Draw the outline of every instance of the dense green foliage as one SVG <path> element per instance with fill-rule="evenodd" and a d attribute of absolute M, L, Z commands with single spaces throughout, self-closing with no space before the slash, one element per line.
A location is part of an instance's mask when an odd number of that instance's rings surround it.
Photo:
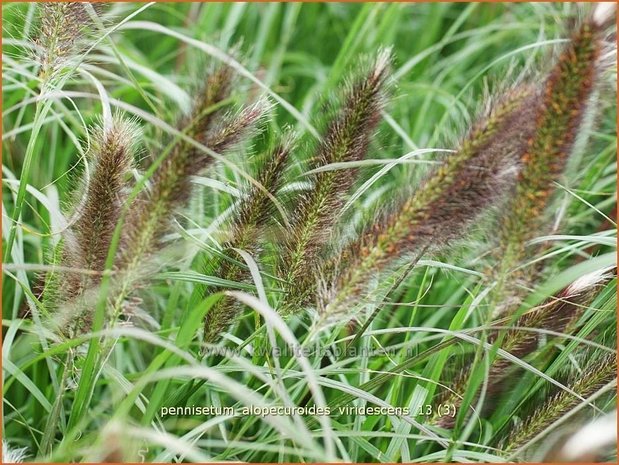
<path fill-rule="evenodd" d="M 540 460 L 562 439 L 564 420 L 580 425 L 616 408 L 616 263 L 616 69 L 605 23 L 598 32 L 587 8 L 568 4 L 366 4 L 264 3 L 115 4 L 93 8 L 3 4 L 3 437 L 12 448 L 25 448 L 26 460 L 67 461 L 427 462 Z M 305 407 L 305 413 L 260 416 L 242 408 Z M 234 412 L 195 410 L 208 407 L 234 407 Z M 617 453 L 605 450 L 599 458 L 612 459 Z"/>

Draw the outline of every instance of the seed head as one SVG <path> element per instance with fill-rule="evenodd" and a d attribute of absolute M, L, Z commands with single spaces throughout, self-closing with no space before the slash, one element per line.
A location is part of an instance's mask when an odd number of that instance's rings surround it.
<path fill-rule="evenodd" d="M 280 188 L 285 168 L 293 146 L 292 139 L 286 136 L 283 143 L 275 147 L 258 173 L 256 180 L 261 187 L 253 185 L 247 189 L 246 193 L 239 202 L 234 221 L 230 227 L 232 233 L 230 239 L 223 244 L 222 248 L 225 254 L 230 254 L 230 258 L 238 258 L 232 249 L 241 249 L 256 257 L 260 252 L 260 239 L 263 228 L 270 222 L 270 218 L 274 208 L 272 200 L 268 194 L 275 195 Z M 237 300 L 225 295 L 210 309 L 206 316 L 204 326 L 204 342 L 209 343 L 215 342 L 237 317 L 241 308 Z M 207 262 L 205 274 L 217 276 L 229 281 L 240 282 L 248 280 L 250 274 L 246 268 L 238 265 L 231 260 L 218 257 Z M 224 287 L 212 287 L 212 291 L 224 290 Z"/>
<path fill-rule="evenodd" d="M 333 282 L 332 288 L 322 293 L 319 308 L 325 318 L 349 314 L 353 302 L 366 299 L 366 285 L 372 277 L 402 261 L 426 250 L 443 248 L 462 236 L 471 225 L 485 212 L 497 204 L 514 185 L 517 175 L 517 168 L 511 155 L 526 142 L 532 128 L 530 114 L 531 102 L 538 97 L 529 89 L 519 89 L 510 93 L 477 124 L 471 130 L 456 153 L 447 157 L 439 167 L 428 175 L 411 197 L 402 201 L 398 206 L 378 220 L 340 254 L 339 261 L 346 265 L 337 278 L 326 281 Z"/>
<path fill-rule="evenodd" d="M 194 147 L 183 141 L 174 145 L 171 151 L 153 173 L 150 190 L 143 191 L 129 211 L 127 227 L 125 231 L 125 241 L 127 245 L 121 256 L 120 263 L 123 268 L 135 269 L 138 262 L 142 260 L 160 246 L 159 240 L 169 227 L 171 215 L 189 200 L 191 193 L 191 176 L 202 172 L 212 164 L 213 158 L 201 152 L 196 151 Z M 270 107 L 266 100 L 261 100 L 232 115 L 220 115 L 220 121 L 212 120 L 200 110 L 193 113 L 205 116 L 192 121 L 191 128 L 207 128 L 207 133 L 194 133 L 190 128 L 189 133 L 194 135 L 194 139 L 200 142 L 218 154 L 225 154 L 237 147 L 251 136 L 255 127 Z M 213 91 L 212 95 L 222 97 L 225 93 Z M 221 76 L 216 82 L 222 87 Z"/>
<path fill-rule="evenodd" d="M 548 228 L 546 214 L 555 185 L 559 181 L 583 124 L 588 106 L 598 83 L 600 67 L 600 56 L 603 43 L 603 32 L 597 20 L 589 18 L 574 32 L 546 77 L 540 82 L 540 98 L 536 101 L 535 130 L 522 151 L 516 153 L 520 167 L 520 173 L 515 194 L 505 209 L 499 229 L 499 246 L 495 254 L 501 263 L 494 268 L 498 283 L 491 299 L 493 306 L 503 301 L 501 312 L 507 311 L 519 303 L 515 283 L 519 281 L 529 284 L 540 271 L 539 265 L 520 271 L 516 275 L 511 273 L 529 254 L 536 252 L 531 249 L 525 250 L 525 244 L 537 234 L 546 232 Z M 509 273 L 511 278 L 510 283 L 504 282 L 504 277 Z M 538 253 L 547 244 L 537 248 Z"/>
<path fill-rule="evenodd" d="M 287 287 L 285 301 L 280 310 L 285 313 L 297 311 L 307 303 L 311 291 L 305 286 L 307 270 L 312 270 L 320 259 L 320 254 L 329 240 L 333 231 L 335 221 L 344 204 L 345 198 L 356 178 L 357 169 L 318 171 L 312 176 L 313 188 L 297 199 L 292 216 L 292 223 L 283 244 L 282 257 L 279 267 Z M 383 50 L 376 57 L 371 67 L 350 85 L 345 93 L 342 105 L 335 117 L 328 125 L 324 136 L 310 165 L 311 170 L 333 163 L 358 161 L 365 157 L 379 121 L 381 110 L 384 104 L 385 85 L 389 75 L 390 54 L 389 50 Z"/>
<path fill-rule="evenodd" d="M 528 331 L 527 328 L 544 330 L 556 333 L 571 333 L 571 329 L 601 290 L 616 274 L 616 269 L 596 271 L 583 276 L 550 298 L 546 302 L 522 315 L 513 324 L 514 329 L 507 330 L 501 342 L 501 348 L 519 359 L 523 359 L 538 349 L 540 344 L 540 333 L 533 331 Z M 496 358 L 489 369 L 487 392 L 493 396 L 497 396 L 505 387 L 504 382 L 511 371 L 512 363 L 504 358 Z M 470 371 L 464 368 L 456 377 L 457 381 L 452 384 L 456 393 L 462 393 L 466 387 Z M 445 428 L 453 428 L 455 419 L 449 416 L 434 418 L 438 425 Z M 461 398 L 452 393 L 448 393 L 442 402 L 459 406 Z M 490 335 L 489 342 L 494 343 L 501 334 L 501 330 L 493 330 Z"/>
<path fill-rule="evenodd" d="M 582 401 L 569 392 L 562 391 L 549 399 L 535 410 L 526 420 L 513 430 L 506 440 L 502 451 L 506 456 L 515 451 L 535 437 L 562 416 L 577 406 Z M 580 376 L 575 377 L 569 385 L 572 390 L 584 398 L 588 398 L 602 388 L 608 383 L 617 378 L 617 354 L 613 353 L 600 356 L 590 364 Z"/>
<path fill-rule="evenodd" d="M 33 40 L 37 53 L 36 59 L 41 65 L 41 73 L 42 77 L 51 76 L 60 70 L 75 58 L 83 48 L 93 24 L 92 18 L 88 10 L 88 5 L 92 6 L 96 14 L 103 13 L 103 3 L 57 2 L 42 2 L 39 7 L 40 25 L 37 36 Z"/>

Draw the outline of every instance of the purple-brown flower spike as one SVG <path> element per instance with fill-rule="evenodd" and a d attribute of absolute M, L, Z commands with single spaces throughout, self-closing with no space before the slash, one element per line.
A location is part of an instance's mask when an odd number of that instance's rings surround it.
<path fill-rule="evenodd" d="M 46 295 L 55 301 L 54 306 L 69 304 L 80 312 L 85 309 L 74 301 L 84 294 L 87 290 L 95 287 L 101 280 L 101 274 L 87 272 L 103 272 L 114 232 L 119 220 L 128 195 L 131 180 L 130 171 L 133 165 L 134 153 L 138 130 L 134 123 L 114 116 L 109 127 L 103 124 L 95 128 L 91 133 L 91 144 L 88 156 L 90 163 L 90 176 L 83 181 L 83 188 L 78 191 L 73 214 L 73 221 L 68 230 L 64 231 L 62 241 L 56 252 L 59 265 L 76 271 L 51 273 L 46 280 Z M 78 315 L 78 319 L 89 320 L 89 315 Z"/>
<path fill-rule="evenodd" d="M 448 156 L 438 168 L 429 174 L 411 197 L 403 201 L 388 214 L 379 219 L 341 253 L 342 267 L 326 277 L 325 289 L 321 292 L 318 307 L 324 319 L 339 318 L 345 315 L 351 315 L 351 308 L 358 303 L 363 303 L 367 295 L 368 281 L 381 272 L 429 248 L 438 249 L 461 237 L 480 216 L 498 203 L 513 186 L 517 176 L 517 169 L 511 153 L 522 148 L 530 136 L 533 127 L 530 108 L 538 96 L 528 88 L 521 88 L 513 91 L 490 109 L 489 114 L 473 127 L 455 154 Z"/>
<path fill-rule="evenodd" d="M 559 181 L 582 127 L 591 98 L 597 87 L 601 64 L 601 54 L 604 43 L 604 32 L 608 13 L 598 7 L 574 32 L 542 84 L 535 130 L 526 147 L 519 155 L 520 171 L 516 193 L 505 210 L 499 230 L 500 244 L 496 254 L 500 259 L 500 264 L 497 268 L 499 282 L 495 291 L 493 305 L 505 299 L 507 308 L 517 303 L 515 279 L 510 280 L 512 284 L 503 282 L 504 278 L 528 256 L 525 250 L 526 242 L 545 229 L 545 213 L 555 187 L 555 182 Z M 539 272 L 539 268 L 530 268 L 519 273 L 525 285 Z"/>
<path fill-rule="evenodd" d="M 616 269 L 593 272 L 583 276 L 550 298 L 546 302 L 520 316 L 514 323 L 510 322 L 508 317 L 494 323 L 489 339 L 492 344 L 499 337 L 501 332 L 497 327 L 508 324 L 514 328 L 506 331 L 501 342 L 501 348 L 517 358 L 522 359 L 536 351 L 540 345 L 541 333 L 527 330 L 527 328 L 544 330 L 549 332 L 547 337 L 552 338 L 552 333 L 559 333 L 570 334 L 577 322 L 599 293 L 616 275 Z M 491 365 L 488 373 L 487 393 L 492 396 L 498 395 L 504 389 L 504 382 L 512 371 L 512 362 L 504 358 L 496 358 Z M 462 399 L 458 396 L 466 391 L 470 371 L 463 368 L 451 384 L 451 391 L 445 391 L 439 403 L 454 405 L 458 408 Z M 431 420 L 443 428 L 453 428 L 455 417 L 438 415 Z"/>
<path fill-rule="evenodd" d="M 503 446 L 503 455 L 508 456 L 526 444 L 560 418 L 582 403 L 580 399 L 569 392 L 561 391 L 536 408 L 534 412 L 524 421 L 511 431 Z M 617 353 L 612 353 L 597 357 L 579 376 L 573 379 L 569 386 L 577 394 L 586 399 L 593 395 L 612 381 L 617 379 Z"/>
<path fill-rule="evenodd" d="M 150 189 L 143 191 L 129 210 L 125 229 L 124 246 L 121 252 L 119 265 L 121 269 L 129 273 L 136 270 L 138 264 L 159 246 L 159 240 L 169 227 L 171 215 L 189 200 L 191 192 L 190 177 L 203 171 L 212 164 L 213 157 L 197 152 L 184 143 L 174 145 L 172 150 L 153 173 Z M 225 116 L 223 120 L 213 124 L 212 129 L 204 136 L 200 134 L 193 138 L 203 141 L 205 146 L 219 154 L 227 153 L 251 136 L 255 127 L 271 106 L 266 100 L 260 100 L 232 116 Z M 203 122 L 194 122 L 191 127 L 205 127 Z"/>
<path fill-rule="evenodd" d="M 76 221 L 72 226 L 75 241 L 81 250 L 80 252 L 82 268 L 98 271 L 103 271 L 113 233 L 127 199 L 131 178 L 130 172 L 133 167 L 136 135 L 139 131 L 134 123 L 115 117 L 109 129 L 101 125 L 92 136 L 92 176 L 87 182 L 82 204 L 79 209 Z"/>
<path fill-rule="evenodd" d="M 280 273 L 285 282 L 285 297 L 280 309 L 284 313 L 291 313 L 299 310 L 307 303 L 311 293 L 307 276 L 308 270 L 312 270 L 320 259 L 319 255 L 331 237 L 335 222 L 357 174 L 357 169 L 319 171 L 312 176 L 313 187 L 297 199 L 291 216 L 292 221 L 281 251 L 282 258 L 279 264 Z M 388 78 L 391 58 L 390 50 L 383 50 L 378 54 L 370 68 L 350 85 L 344 96 L 342 106 L 336 116 L 328 125 L 324 136 L 310 165 L 310 171 L 333 163 L 359 161 L 365 157 L 379 121 L 385 98 L 385 85 Z"/>
<path fill-rule="evenodd" d="M 190 200 L 191 192 L 191 176 L 199 174 L 212 165 L 214 158 L 184 139 L 174 143 L 152 175 L 149 189 L 144 189 L 129 208 L 126 217 L 122 243 L 115 265 L 123 275 L 118 284 L 113 306 L 118 311 L 135 286 L 136 280 L 139 276 L 139 267 L 161 246 L 160 240 L 170 227 L 172 215 Z M 271 105 L 266 99 L 262 99 L 234 113 L 224 113 L 223 108 L 230 96 L 232 75 L 230 68 L 223 65 L 207 78 L 191 113 L 180 125 L 183 132 L 194 140 L 220 155 L 227 154 L 252 136 L 257 125 L 269 110 Z"/>
<path fill-rule="evenodd" d="M 36 60 L 40 63 L 41 69 L 40 73 L 43 78 L 52 76 L 75 57 L 80 51 L 89 29 L 94 25 L 88 10 L 88 5 L 92 6 L 98 15 L 102 12 L 103 3 L 61 2 L 42 2 L 40 6 L 40 24 L 37 36 L 33 40 L 36 50 Z"/>
<path fill-rule="evenodd" d="M 291 137 L 285 136 L 284 141 L 273 149 L 265 163 L 259 171 L 256 180 L 261 187 L 252 185 L 239 201 L 234 220 L 230 228 L 230 237 L 222 246 L 223 252 L 231 258 L 238 260 L 242 258 L 232 249 L 244 250 L 254 257 L 261 253 L 259 240 L 266 225 L 270 223 L 271 216 L 275 210 L 273 202 L 269 195 L 274 196 L 280 189 L 290 154 L 293 148 L 293 141 Z M 228 296 L 224 296 L 210 309 L 206 316 L 204 326 L 204 343 L 215 343 L 220 336 L 236 319 L 241 308 L 238 302 Z M 229 281 L 240 282 L 247 281 L 251 275 L 247 269 L 223 258 L 215 257 L 208 264 L 206 274 L 216 276 Z M 223 287 L 211 288 L 215 291 L 226 289 Z"/>

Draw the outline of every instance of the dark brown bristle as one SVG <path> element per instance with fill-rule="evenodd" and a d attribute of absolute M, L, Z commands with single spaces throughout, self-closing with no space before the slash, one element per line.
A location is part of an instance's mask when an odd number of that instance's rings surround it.
<path fill-rule="evenodd" d="M 503 446 L 503 455 L 507 456 L 516 451 L 547 428 L 551 424 L 577 406 L 583 401 L 569 392 L 561 391 L 536 408 L 530 416 L 510 433 Z M 609 383 L 617 379 L 617 353 L 600 356 L 590 364 L 582 374 L 576 377 L 568 384 L 571 389 L 585 399 L 593 395 Z"/>
<path fill-rule="evenodd" d="M 616 270 L 605 273 L 593 273 L 584 277 L 568 286 L 539 306 L 527 312 L 516 320 L 513 324 L 514 329 L 506 330 L 493 329 L 489 336 L 489 342 L 494 343 L 500 336 L 501 340 L 501 348 L 517 358 L 522 359 L 533 353 L 538 349 L 541 336 L 539 332 L 526 330 L 527 328 L 544 330 L 556 333 L 571 333 L 571 329 L 604 286 L 616 275 Z M 507 386 L 503 383 L 511 372 L 512 362 L 504 358 L 496 358 L 489 369 L 487 391 L 493 398 L 499 395 Z M 450 387 L 460 395 L 466 387 L 470 371 L 464 368 L 456 377 L 457 381 Z M 455 419 L 449 416 L 434 418 L 439 426 L 446 428 L 453 428 Z M 445 392 L 442 403 L 447 403 L 459 406 L 460 398 L 452 393 Z M 547 337 L 556 337 L 549 333 Z M 492 326 L 501 326 L 496 323 Z"/>
<path fill-rule="evenodd" d="M 336 315 L 349 308 L 353 300 L 362 302 L 365 297 L 365 287 L 369 279 L 403 258 L 430 248 L 439 248 L 462 236 L 466 230 L 480 215 L 499 202 L 514 185 L 517 174 L 516 165 L 510 156 L 527 142 L 533 128 L 530 109 L 538 96 L 529 89 L 522 88 L 512 92 L 471 130 L 456 153 L 446 158 L 439 168 L 429 174 L 414 194 L 370 227 L 342 252 L 338 261 L 346 267 L 335 280 L 327 276 L 327 282 L 334 282 L 332 288 L 323 293 L 319 307 L 327 315 Z"/>
<path fill-rule="evenodd" d="M 298 311 L 307 304 L 310 293 L 307 270 L 313 270 L 320 259 L 319 256 L 330 238 L 337 218 L 345 202 L 345 198 L 356 178 L 358 170 L 355 168 L 343 170 L 319 171 L 312 176 L 313 188 L 296 199 L 291 225 L 282 247 L 282 257 L 279 268 L 287 286 L 285 302 L 280 309 L 284 314 Z M 342 106 L 333 120 L 328 125 L 325 133 L 309 169 L 313 170 L 333 163 L 359 161 L 366 156 L 379 119 L 384 100 L 384 89 L 389 72 L 390 56 L 389 51 L 382 51 L 378 55 L 369 71 L 356 80 L 345 94 Z"/>
<path fill-rule="evenodd" d="M 536 128 L 525 149 L 518 154 L 521 168 L 515 195 L 506 207 L 499 230 L 499 246 L 496 252 L 500 265 L 494 268 L 499 282 L 491 299 L 495 305 L 504 302 L 496 313 L 505 313 L 518 304 L 518 290 L 515 283 L 519 283 L 521 287 L 526 287 L 540 272 L 542 263 L 511 273 L 521 262 L 547 245 L 541 245 L 534 249 L 525 250 L 526 241 L 548 230 L 546 214 L 555 186 L 564 170 L 581 128 L 590 99 L 596 87 L 601 46 L 601 32 L 592 21 L 587 20 L 573 33 L 569 44 L 565 47 L 548 75 L 543 82 L 536 119 Z M 508 283 L 503 278 L 507 273 L 511 274 Z"/>
<path fill-rule="evenodd" d="M 254 256 L 260 253 L 259 241 L 263 228 L 270 222 L 270 218 L 274 209 L 272 200 L 267 194 L 275 195 L 280 188 L 284 173 L 292 148 L 292 140 L 285 139 L 283 143 L 277 146 L 270 154 L 266 162 L 259 171 L 256 179 L 261 188 L 252 185 L 240 201 L 236 212 L 235 219 L 230 226 L 231 236 L 222 246 L 223 252 L 230 255 L 230 258 L 240 258 L 232 249 L 244 250 Z M 222 333 L 233 323 L 240 311 L 240 305 L 236 300 L 228 296 L 223 296 L 207 313 L 204 324 L 204 343 L 215 343 Z M 243 282 L 249 279 L 250 274 L 248 270 L 224 258 L 210 259 L 207 264 L 206 275 L 213 275 L 233 282 Z M 208 290 L 216 291 L 227 289 L 224 287 L 214 287 Z"/>

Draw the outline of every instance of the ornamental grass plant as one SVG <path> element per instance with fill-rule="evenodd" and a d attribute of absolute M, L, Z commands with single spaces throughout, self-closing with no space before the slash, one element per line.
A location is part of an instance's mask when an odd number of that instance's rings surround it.
<path fill-rule="evenodd" d="M 616 461 L 616 443 L 574 451 L 569 438 L 602 424 L 616 409 L 616 40 L 614 4 L 344 3 L 64 3 L 3 4 L 3 459 L 44 462 L 529 462 L 564 456 Z"/>

